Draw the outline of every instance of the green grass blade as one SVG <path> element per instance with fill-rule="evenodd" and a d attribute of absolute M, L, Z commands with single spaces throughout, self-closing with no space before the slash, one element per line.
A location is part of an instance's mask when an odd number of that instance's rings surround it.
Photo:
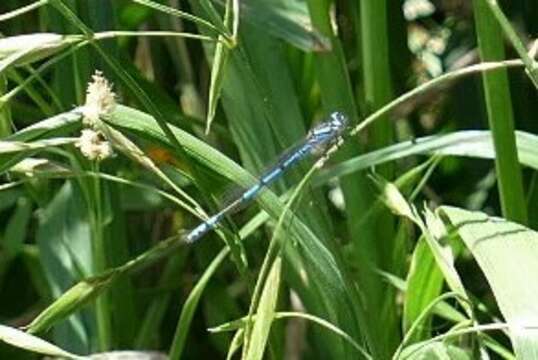
<path fill-rule="evenodd" d="M 228 60 L 230 49 L 220 40 L 215 47 L 213 62 L 211 72 L 211 76 L 209 92 L 208 109 L 206 119 L 206 135 L 210 132 L 212 122 L 213 122 L 215 115 L 223 84 L 224 71 Z"/>
<path fill-rule="evenodd" d="M 317 185 L 325 183 L 334 177 L 339 177 L 377 165 L 414 155 L 427 155 L 434 154 L 446 156 L 454 156 L 484 159 L 494 159 L 495 153 L 490 131 L 483 131 L 472 130 L 449 133 L 445 135 L 436 135 L 403 142 L 359 156 L 347 160 L 328 168 L 321 170 L 314 182 Z M 538 136 L 526 132 L 516 131 L 516 140 L 519 162 L 534 169 L 538 169 L 538 140 Z"/>
<path fill-rule="evenodd" d="M 0 340 L 11 345 L 33 352 L 44 355 L 59 357 L 64 357 L 70 359 L 84 359 L 84 357 L 73 354 L 62 349 L 46 341 L 17 329 L 2 325 L 0 325 Z"/>
<path fill-rule="evenodd" d="M 146 0 L 133 0 L 133 2 L 146 6 L 170 15 L 173 16 L 186 19 L 213 31 L 225 31 L 221 24 L 219 24 L 221 27 L 215 25 L 201 18 L 192 15 L 192 14 L 182 11 L 180 11 L 172 7 L 166 6 L 154 1 Z"/>
<path fill-rule="evenodd" d="M 40 7 L 47 4 L 49 0 L 39 0 L 32 3 L 12 11 L 6 13 L 0 14 L 0 22 L 1 22 L 12 19 L 39 8 Z"/>
<path fill-rule="evenodd" d="M 538 88 L 538 71 L 536 67 L 535 62 L 528 53 L 525 45 L 516 32 L 514 28 L 510 23 L 506 16 L 501 9 L 497 1 L 498 0 L 484 0 L 483 6 L 484 5 L 488 6 L 491 11 L 491 13 L 487 15 L 483 13 L 485 17 L 493 15 L 499 24 L 504 34 L 516 51 L 524 63 L 526 68 L 526 72 L 536 88 Z"/>
<path fill-rule="evenodd" d="M 326 0 L 320 1 L 311 0 L 307 2 L 313 26 L 331 41 L 331 52 L 316 53 L 317 80 L 320 87 L 323 106 L 326 112 L 343 111 L 350 117 L 352 125 L 358 123 L 357 110 L 349 76 L 346 67 L 346 60 L 339 40 L 334 33 L 330 14 L 331 2 Z M 349 231 L 355 245 L 355 251 L 360 259 L 357 265 L 364 281 L 359 285 L 365 292 L 375 294 L 379 289 L 379 283 L 373 281 L 370 275 L 372 271 L 369 259 L 376 259 L 378 255 L 375 248 L 375 238 L 372 227 L 365 226 L 361 227 L 357 226 L 358 220 L 366 213 L 372 199 L 369 185 L 363 176 L 356 174 L 352 176 L 342 178 L 341 186 L 346 200 L 346 212 Z M 360 331 L 371 349 L 374 357 L 382 353 L 381 346 L 375 333 L 376 328 L 360 327 L 359 323 L 369 323 L 367 314 L 364 310 L 365 304 L 361 304 L 358 296 L 354 294 L 353 299 L 357 313 L 357 318 L 350 322 L 345 331 L 351 334 L 358 335 Z M 348 140 L 336 158 L 348 158 L 358 155 L 358 146 Z M 347 356 L 352 357 L 352 349 L 347 350 Z M 342 354 L 338 356 L 346 356 Z"/>
<path fill-rule="evenodd" d="M 273 263 L 265 283 L 256 312 L 256 318 L 248 344 L 248 350 L 243 358 L 246 360 L 261 360 L 265 352 L 266 344 L 267 344 L 272 323 L 274 319 L 281 279 L 282 259 L 277 257 Z"/>
<path fill-rule="evenodd" d="M 514 122 L 509 84 L 506 70 L 500 69 L 496 71 L 484 74 L 482 76 L 489 122 L 493 137 L 496 155 L 495 160 L 498 185 L 503 216 L 510 220 L 525 224 L 527 223 L 527 215 L 522 183 L 520 166 L 518 161 L 514 131 Z M 500 61 L 505 59 L 504 45 L 499 27 L 488 8 L 487 0 L 473 0 L 474 11 L 480 54 L 482 61 Z"/>
<path fill-rule="evenodd" d="M 3 247 L 8 258 L 12 258 L 19 254 L 23 250 L 24 242 L 27 236 L 32 212 L 32 203 L 27 197 L 22 197 L 18 199 L 13 215 L 7 220 L 5 231 L 3 235 Z"/>
<path fill-rule="evenodd" d="M 372 359 L 365 349 L 361 346 L 350 336 L 336 326 L 321 318 L 310 314 L 298 312 L 282 312 L 275 312 L 275 319 L 277 320 L 293 318 L 300 318 L 305 319 L 323 327 L 341 337 L 351 344 L 365 359 Z M 240 319 L 208 329 L 212 332 L 218 333 L 219 332 L 241 330 L 246 324 L 249 318 L 245 317 Z M 256 315 L 254 315 L 253 320 L 256 320 Z"/>
<path fill-rule="evenodd" d="M 426 242 L 422 238 L 415 248 L 411 262 L 410 269 L 406 281 L 407 287 L 403 311 L 403 323 L 404 331 L 407 332 L 413 323 L 418 317 L 424 308 L 440 294 L 443 284 L 443 276 L 436 264 L 432 254 Z M 431 335 L 431 320 L 427 320 L 417 331 L 410 340 L 412 341 L 425 340 Z"/>
<path fill-rule="evenodd" d="M 4 138 L 8 136 L 12 133 L 12 120 L 10 107 L 5 105 L 1 105 L 0 106 L 0 139 Z M 4 75 L 0 75 L 0 98 L 6 93 L 7 89 L 7 77 Z M 1 104 L 1 100 L 0 103 Z"/>
<path fill-rule="evenodd" d="M 144 317 L 138 330 L 134 347 L 140 349 L 153 348 L 157 339 L 157 335 L 162 324 L 165 319 L 166 311 L 173 298 L 171 293 L 165 293 L 152 300 L 152 301 L 145 312 Z M 184 269 L 184 265 L 186 258 L 187 252 L 182 252 L 182 254 L 178 254 L 172 257 L 167 263 L 159 280 L 158 286 L 164 287 L 166 285 L 172 283 L 178 279 Z"/>
<path fill-rule="evenodd" d="M 177 324 L 173 342 L 169 352 L 170 360 L 176 360 L 180 359 L 186 345 L 186 341 L 190 326 L 196 309 L 200 300 L 201 295 L 207 284 L 223 261 L 225 260 L 229 253 L 229 249 L 225 248 L 215 257 L 193 289 L 190 293 L 188 298 L 183 306 L 179 320 Z"/>
<path fill-rule="evenodd" d="M 362 80 L 358 87 L 363 90 L 366 110 L 368 113 L 378 109 L 391 100 L 393 96 L 389 51 L 390 47 L 388 34 L 389 30 L 388 0 L 365 0 L 360 2 L 360 37 L 360 48 Z M 370 282 L 371 289 L 367 291 L 372 295 L 368 297 L 368 308 L 372 309 L 371 315 L 381 313 L 383 317 L 379 322 L 370 320 L 371 324 L 380 324 L 376 329 L 373 325 L 371 331 L 375 332 L 380 353 L 376 355 L 386 359 L 398 343 L 398 327 L 395 304 L 389 302 L 386 298 L 395 298 L 387 291 L 392 291 L 375 280 Z M 375 226 L 375 233 L 377 240 L 372 241 L 376 246 L 373 266 L 390 271 L 394 270 L 393 253 L 396 239 L 394 218 L 387 210 L 378 214 L 367 227 Z M 389 121 L 389 116 L 385 116 L 370 127 L 369 132 L 371 139 L 368 144 L 368 148 L 373 149 L 381 148 L 393 142 L 394 136 L 393 123 Z M 393 175 L 392 164 L 386 164 L 375 170 L 388 179 L 392 179 Z M 370 272 L 362 276 L 377 277 L 375 273 Z"/>

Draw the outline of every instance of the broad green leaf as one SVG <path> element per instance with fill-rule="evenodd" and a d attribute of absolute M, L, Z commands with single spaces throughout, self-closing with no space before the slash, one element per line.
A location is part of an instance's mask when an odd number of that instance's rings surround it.
<path fill-rule="evenodd" d="M 60 320 L 65 318 L 74 312 L 81 309 L 86 303 L 97 297 L 105 290 L 123 275 L 132 273 L 154 263 L 165 256 L 172 254 L 175 249 L 181 244 L 180 237 L 176 235 L 160 242 L 142 254 L 117 267 L 108 269 L 102 273 L 95 276 L 89 277 L 79 282 L 60 295 L 58 299 L 46 309 L 28 326 L 31 332 L 36 332 L 50 327 Z"/>
<path fill-rule="evenodd" d="M 494 72 L 487 72 L 482 74 L 483 95 L 487 112 L 488 124 L 491 131 L 496 150 L 495 163 L 495 170 L 498 181 L 497 186 L 503 216 L 510 220 L 526 224 L 528 219 L 526 202 L 523 188 L 522 169 L 518 162 L 515 134 L 514 108 L 507 69 L 500 69 Z M 486 0 L 472 0 L 473 14 L 479 57 L 481 61 L 501 61 L 506 59 L 505 40 L 502 35 L 501 28 L 488 7 Z M 524 47 L 523 43 L 518 40 L 518 45 Z M 524 53 L 528 60 L 526 49 Z"/>
<path fill-rule="evenodd" d="M 306 123 L 300 105 L 298 92 L 293 82 L 293 76 L 286 53 L 279 40 L 269 36 L 265 31 L 243 23 L 242 43 L 248 54 L 249 66 L 256 75 L 256 79 L 263 94 L 264 99 L 269 106 L 266 106 L 270 120 L 269 124 L 276 140 L 272 139 L 266 139 L 276 146 L 276 151 L 280 153 L 299 141 L 306 136 Z M 304 193 L 304 202 L 317 204 L 310 207 L 302 206 L 295 210 L 303 217 L 306 224 L 322 238 L 330 237 L 330 217 L 327 210 L 326 201 L 321 191 Z M 305 173 L 298 168 L 289 170 L 284 181 L 288 184 L 297 184 Z M 258 152 L 264 152 L 267 147 L 261 140 L 256 146 Z M 252 119 L 244 119 L 243 121 L 252 123 Z M 251 131 L 256 131 L 251 124 Z"/>
<path fill-rule="evenodd" d="M 512 341 L 518 359 L 535 359 L 538 355 L 538 304 L 536 300 L 538 296 L 538 282 L 533 281 L 534 274 L 538 274 L 538 233 L 531 230 L 521 225 L 498 218 L 490 217 L 480 212 L 473 212 L 453 207 L 443 206 L 438 209 L 439 213 L 446 216 L 473 255 L 484 274 L 494 294 L 500 310 L 509 326 L 509 335 Z"/>
<path fill-rule="evenodd" d="M 91 263 L 92 251 L 89 228 L 82 196 L 77 190 L 78 188 L 67 182 L 42 211 L 36 235 L 36 240 L 38 247 L 43 270 L 54 299 L 58 299 L 81 278 L 93 272 Z M 91 324 L 91 318 L 86 318 L 87 314 L 82 313 L 69 318 L 65 323 L 60 324 L 54 328 L 56 344 L 71 349 L 75 349 L 79 352 L 88 352 L 91 348 L 87 324 Z M 67 307 L 70 307 L 69 312 L 76 308 L 77 294 L 81 291 L 80 287 L 76 292 L 71 292 L 70 299 L 61 305 L 48 310 L 41 314 L 41 319 L 36 328 L 47 328 L 54 319 L 62 318 L 63 314 L 67 314 Z M 72 304 L 66 306 L 66 302 Z"/>
<path fill-rule="evenodd" d="M 277 37 L 305 51 L 329 51 L 331 47 L 331 41 L 313 28 L 307 6 L 306 1 L 269 0 L 247 0 L 241 2 L 241 16 L 247 22 L 259 28 L 275 37 Z"/>
<path fill-rule="evenodd" d="M 1 191 L 0 192 L 0 211 L 3 211 L 15 205 L 20 197 L 24 195 L 22 191 L 19 189 L 5 189 Z"/>
<path fill-rule="evenodd" d="M 412 360 L 470 360 L 474 358 L 469 352 L 455 346 L 443 343 L 444 342 L 434 342 L 425 346 L 417 345 L 408 347 L 399 359 Z"/>

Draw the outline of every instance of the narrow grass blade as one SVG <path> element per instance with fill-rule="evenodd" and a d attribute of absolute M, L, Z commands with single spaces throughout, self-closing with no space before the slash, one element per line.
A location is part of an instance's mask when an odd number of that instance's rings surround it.
<path fill-rule="evenodd" d="M 48 0 L 39 0 L 28 5 L 24 6 L 12 11 L 6 13 L 0 14 L 0 22 L 1 22 L 12 19 L 34 10 L 46 4 L 47 4 Z"/>
<path fill-rule="evenodd" d="M 221 23 L 216 25 L 203 19 L 186 12 L 180 11 L 172 7 L 166 6 L 154 1 L 146 0 L 133 0 L 133 2 L 149 7 L 167 14 L 188 20 L 205 27 L 213 31 L 223 31 L 223 35 L 225 32 L 225 30 Z"/>
<path fill-rule="evenodd" d="M 403 309 L 403 328 L 406 333 L 413 323 L 418 317 L 424 308 L 440 294 L 443 286 L 443 276 L 436 264 L 432 254 L 425 240 L 421 239 L 414 250 L 408 275 L 406 281 L 407 287 Z M 424 322 L 409 341 L 418 341 L 427 339 L 431 334 L 431 319 Z"/>
<path fill-rule="evenodd" d="M 8 258 L 12 258 L 22 252 L 27 235 L 30 228 L 30 222 L 32 214 L 32 207 L 33 205 L 29 198 L 22 196 L 18 199 L 14 212 L 7 220 L 7 222 L 3 236 L 2 246 Z"/>
<path fill-rule="evenodd" d="M 330 39 L 331 51 L 324 53 L 315 53 L 316 78 L 320 88 L 323 106 L 326 112 L 337 110 L 345 113 L 349 116 L 353 126 L 359 122 L 358 115 L 359 111 L 356 104 L 342 46 L 333 26 L 331 6 L 331 1 L 308 0 L 307 2 L 313 26 L 324 36 Z M 360 260 L 357 264 L 359 276 L 362 280 L 360 286 L 362 290 L 375 298 L 380 299 L 379 290 L 382 285 L 370 276 L 373 272 L 371 259 L 377 259 L 377 241 L 374 233 L 375 225 L 369 226 L 360 226 L 358 221 L 371 205 L 372 195 L 366 179 L 358 174 L 342 178 L 341 184 L 346 204 L 347 226 L 355 247 L 354 251 Z M 382 343 L 376 333 L 378 329 L 376 323 L 369 320 L 369 316 L 374 313 L 380 313 L 381 302 L 373 303 L 369 307 L 365 302 L 369 299 L 361 299 L 359 294 L 355 293 L 350 296 L 356 310 L 357 318 L 353 321 L 348 321 L 345 331 L 354 335 L 361 334 L 372 351 L 374 357 L 380 356 L 384 352 Z M 356 142 L 347 141 L 335 159 L 355 157 L 359 152 L 359 147 Z M 332 356 L 342 358 L 352 358 L 354 355 L 351 349 L 342 343 L 340 347 L 332 347 L 335 352 Z M 374 323 L 373 327 L 362 327 L 359 323 Z M 363 311 L 367 306 L 371 312 Z"/>
<path fill-rule="evenodd" d="M 0 154 L 9 154 L 32 151 L 41 150 L 52 147 L 58 147 L 60 146 L 73 144 L 78 140 L 75 138 L 55 138 L 53 139 L 42 140 L 31 142 L 3 141 L 0 141 Z"/>
<path fill-rule="evenodd" d="M 486 5 L 487 5 L 503 30 L 505 36 L 514 48 L 525 65 L 527 73 L 536 88 L 538 89 L 538 70 L 536 66 L 536 62 L 530 56 L 526 49 L 526 46 L 516 32 L 515 28 L 509 21 L 496 0 L 484 0 Z"/>
<path fill-rule="evenodd" d="M 13 121 L 10 107 L 6 104 L 1 101 L 2 96 L 7 92 L 8 84 L 8 78 L 4 75 L 0 75 L 0 139 L 8 137 L 13 131 Z"/>
<path fill-rule="evenodd" d="M 75 129 L 79 126 L 82 115 L 74 109 L 73 111 L 62 113 L 46 119 L 43 119 L 36 123 L 16 132 L 4 140 L 17 141 L 28 141 L 46 137 L 58 136 L 62 136 Z"/>
<path fill-rule="evenodd" d="M 36 353 L 44 355 L 59 357 L 64 357 L 70 359 L 85 359 L 85 357 L 76 355 L 66 351 L 48 342 L 37 337 L 14 328 L 2 325 L 0 325 L 0 340 L 10 345 Z"/>
<path fill-rule="evenodd" d="M 493 136 L 495 151 L 495 162 L 502 213 L 505 218 L 524 224 L 527 224 L 527 213 L 524 197 L 521 170 L 518 159 L 514 132 L 515 128 L 510 89 L 507 72 L 504 68 L 496 71 L 482 74 L 489 124 Z M 501 30 L 488 9 L 487 0 L 473 0 L 475 18 L 481 61 L 500 61 L 505 59 L 504 43 L 501 34 Z"/>
<path fill-rule="evenodd" d="M 98 277 L 82 281 L 77 284 L 62 294 L 61 297 L 39 314 L 27 327 L 29 333 L 38 333 L 49 329 L 52 325 L 76 311 L 79 310 L 98 295 L 103 289 L 109 285 L 110 276 Z"/>
<path fill-rule="evenodd" d="M 333 177 L 339 177 L 380 164 L 414 155 L 436 154 L 450 156 L 459 156 L 484 159 L 493 159 L 495 155 L 490 131 L 471 130 L 450 133 L 445 135 L 435 135 L 404 142 L 393 145 L 355 157 L 328 168 L 321 170 L 313 183 L 318 184 L 325 183 Z M 516 131 L 516 140 L 519 162 L 534 169 L 538 169 L 538 136 L 526 132 Z"/>
<path fill-rule="evenodd" d="M 230 49 L 221 41 L 216 44 L 215 48 L 212 66 L 209 92 L 208 109 L 206 120 L 206 134 L 209 133 L 216 111 L 222 88 L 222 84 L 225 68 L 227 63 Z"/>
<path fill-rule="evenodd" d="M 275 312 L 275 320 L 279 320 L 293 318 L 298 318 L 305 319 L 325 328 L 343 338 L 347 341 L 366 359 L 372 359 L 366 350 L 361 346 L 350 336 L 336 326 L 323 319 L 311 314 L 296 312 Z M 208 330 L 217 333 L 219 332 L 240 330 L 245 327 L 248 318 L 246 317 L 232 321 L 228 323 L 219 325 Z M 256 321 L 256 315 L 251 319 Z"/>
<path fill-rule="evenodd" d="M 170 360 L 177 360 L 181 358 L 185 347 L 186 340 L 193 317 L 201 296 L 208 282 L 213 276 L 215 272 L 224 260 L 229 255 L 229 251 L 226 247 L 215 257 L 189 295 L 183 306 L 179 320 L 177 324 L 175 333 L 172 345 L 169 351 Z"/>
<path fill-rule="evenodd" d="M 268 340 L 272 323 L 274 319 L 280 285 L 281 271 L 281 258 L 276 258 L 268 275 L 261 296 L 259 305 L 256 311 L 256 319 L 252 331 L 247 352 L 243 359 L 250 360 L 260 360 L 263 358 Z"/>

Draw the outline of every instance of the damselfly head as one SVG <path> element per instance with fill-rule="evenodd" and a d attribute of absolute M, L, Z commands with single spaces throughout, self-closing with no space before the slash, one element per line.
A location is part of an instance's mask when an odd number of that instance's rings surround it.
<path fill-rule="evenodd" d="M 349 121 L 347 117 L 344 113 L 340 112 L 333 112 L 330 116 L 330 122 L 333 127 L 334 130 L 337 131 L 342 132 L 347 128 Z"/>
<path fill-rule="evenodd" d="M 346 115 L 340 112 L 333 112 L 329 117 L 327 121 L 321 123 L 316 126 L 309 132 L 308 139 L 309 142 L 313 148 L 314 153 L 321 153 L 331 145 L 337 142 L 346 129 L 348 123 L 348 119 Z"/>

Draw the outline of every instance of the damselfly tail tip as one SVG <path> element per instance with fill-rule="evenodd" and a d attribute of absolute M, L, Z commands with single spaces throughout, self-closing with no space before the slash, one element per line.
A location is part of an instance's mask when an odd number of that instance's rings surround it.
<path fill-rule="evenodd" d="M 197 241 L 199 238 L 193 236 L 193 232 L 194 231 L 190 230 L 183 229 L 179 231 L 179 239 L 182 244 L 186 245 L 190 245 Z"/>

